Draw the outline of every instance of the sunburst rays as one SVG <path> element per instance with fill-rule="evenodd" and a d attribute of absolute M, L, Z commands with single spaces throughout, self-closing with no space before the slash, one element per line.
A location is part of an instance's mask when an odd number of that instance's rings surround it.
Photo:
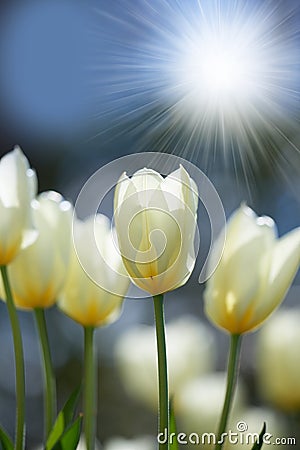
<path fill-rule="evenodd" d="M 289 1 L 208 0 L 200 1 L 143 0 L 139 2 L 122 1 L 113 10 L 99 11 L 94 31 L 94 42 L 99 44 L 99 62 L 94 65 L 95 88 L 99 102 L 96 118 L 101 127 L 99 132 L 111 136 L 121 133 L 134 133 L 136 149 L 166 151 L 200 163 L 206 169 L 220 159 L 248 177 L 262 165 L 283 171 L 289 161 L 300 157 L 296 132 L 300 116 L 300 45 L 300 13 L 295 2 Z"/>

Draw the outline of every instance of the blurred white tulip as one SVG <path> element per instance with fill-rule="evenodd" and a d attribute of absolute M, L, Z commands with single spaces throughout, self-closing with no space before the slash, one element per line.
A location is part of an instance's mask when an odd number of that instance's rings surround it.
<path fill-rule="evenodd" d="M 300 356 L 299 352 L 300 344 L 300 308 L 294 308 L 292 309 L 284 309 L 277 312 L 260 332 L 258 336 L 257 347 L 257 369 L 258 381 L 262 398 L 279 408 L 286 411 L 300 411 Z"/>
<path fill-rule="evenodd" d="M 127 439 L 118 437 L 110 439 L 104 446 L 103 450 L 156 450 L 157 446 L 156 440 L 149 436 L 144 436 L 131 439 Z"/>
<path fill-rule="evenodd" d="M 77 447 L 77 450 L 86 450 L 85 438 L 83 437 L 81 437 L 79 443 Z M 95 450 L 101 450 L 101 448 L 102 448 L 98 442 L 96 442 L 95 445 Z"/>
<path fill-rule="evenodd" d="M 178 431 L 183 431 L 187 433 L 196 433 L 201 436 L 204 433 L 216 433 L 222 409 L 226 386 L 226 373 L 220 372 L 215 372 L 192 380 L 180 389 L 175 399 L 175 412 L 177 419 L 177 425 Z M 230 423 L 236 423 L 239 419 L 245 404 L 245 391 L 243 386 L 239 381 L 235 395 L 231 416 Z M 200 448 L 212 448 L 208 445 L 204 445 Z"/>
<path fill-rule="evenodd" d="M 224 446 L 225 450 L 245 449 L 251 450 L 257 437 L 260 433 L 263 427 L 264 421 L 266 424 L 266 433 L 273 435 L 265 437 L 270 441 L 270 446 L 274 446 L 276 438 L 281 438 L 288 437 L 287 430 L 283 423 L 282 419 L 271 410 L 265 408 L 253 407 L 247 409 L 240 414 L 238 418 L 238 422 L 232 426 L 231 430 L 238 433 L 239 445 L 227 442 Z M 238 430 L 239 426 L 246 426 L 244 433 Z M 285 445 L 276 444 L 276 449 L 283 449 Z M 267 447 L 268 443 L 262 446 Z"/>
<path fill-rule="evenodd" d="M 86 450 L 85 438 L 83 437 L 81 437 L 76 450 Z M 97 442 L 96 442 L 94 450 L 102 450 L 102 449 L 101 445 Z M 44 450 L 44 446 L 39 446 L 34 449 L 35 450 Z M 105 450 L 104 448 L 103 450 Z"/>
<path fill-rule="evenodd" d="M 185 316 L 166 324 L 166 336 L 169 372 L 169 384 L 171 397 L 188 381 L 212 370 L 215 366 L 216 352 L 213 334 L 205 325 L 198 320 L 190 316 Z M 115 352 L 117 365 L 123 383 L 128 394 L 151 408 L 156 409 L 158 399 L 157 376 L 157 362 L 155 332 L 154 327 L 138 325 L 132 328 L 121 335 L 117 343 Z"/>

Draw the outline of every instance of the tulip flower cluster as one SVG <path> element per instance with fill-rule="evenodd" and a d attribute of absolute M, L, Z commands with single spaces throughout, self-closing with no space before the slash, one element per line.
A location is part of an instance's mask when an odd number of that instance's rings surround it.
<path fill-rule="evenodd" d="M 45 309 L 57 304 L 60 309 L 84 327 L 86 336 L 85 387 L 85 431 L 87 449 L 94 450 L 95 432 L 93 426 L 95 378 L 93 373 L 94 355 L 92 335 L 94 328 L 115 321 L 120 313 L 122 302 L 130 282 L 125 273 L 121 257 L 115 247 L 113 235 L 108 218 L 100 214 L 83 222 L 75 217 L 72 204 L 64 199 L 59 193 L 51 191 L 37 195 L 37 176 L 19 147 L 10 152 L 0 160 L 0 206 L 1 210 L 0 231 L 0 261 L 3 281 L 0 285 L 1 297 L 6 300 L 11 319 L 16 359 L 16 379 L 17 413 L 15 450 L 23 450 L 24 444 L 25 385 L 24 380 L 24 363 L 21 333 L 15 307 L 33 311 L 35 316 L 40 339 L 45 375 L 45 438 L 57 446 L 58 438 L 53 438 L 52 428 L 56 415 L 56 395 L 55 382 L 44 314 Z M 72 223 L 74 236 L 85 252 L 84 257 L 90 274 L 86 273 L 77 257 L 75 248 L 72 241 Z M 114 294 L 96 285 L 88 275 L 95 272 L 102 273 Z M 95 238 L 102 257 L 92 252 L 90 242 Z M 74 434 L 79 422 L 74 422 Z M 65 423 L 66 430 L 71 424 Z M 47 448 L 52 448 L 47 441 Z"/>
<path fill-rule="evenodd" d="M 76 217 L 73 206 L 58 193 L 51 191 L 38 194 L 37 177 L 21 150 L 17 147 L 0 160 L 0 265 L 2 278 L 0 293 L 7 306 L 13 334 L 15 354 L 17 415 L 15 443 L 0 429 L 0 445 L 4 443 L 7 450 L 23 450 L 25 433 L 25 388 L 22 338 L 16 308 L 32 311 L 35 316 L 44 368 L 45 386 L 45 447 L 49 450 L 56 448 L 76 449 L 80 436 L 82 416 L 74 419 L 70 411 L 75 410 L 79 394 L 74 392 L 56 419 L 56 391 L 44 311 L 54 305 L 84 328 L 83 419 L 86 450 L 96 449 L 95 404 L 96 381 L 95 372 L 96 357 L 94 339 L 94 332 L 97 327 L 109 324 L 119 318 L 123 302 L 131 282 L 153 298 L 156 331 L 159 411 L 159 432 L 169 433 L 169 392 L 167 360 L 174 378 L 171 384 L 172 396 L 189 372 L 188 359 L 200 358 L 191 369 L 192 374 L 207 370 L 201 365 L 201 340 L 206 338 L 194 321 L 187 334 L 183 324 L 167 327 L 171 339 L 167 358 L 164 316 L 164 295 L 184 285 L 192 274 L 196 260 L 198 187 L 182 165 L 166 177 L 148 168 L 140 169 L 130 178 L 125 173 L 121 175 L 116 186 L 114 200 L 114 228 L 108 218 L 101 214 L 81 220 Z M 257 217 L 251 209 L 243 205 L 228 220 L 226 241 L 220 261 L 216 255 L 220 255 L 221 238 L 214 244 L 209 262 L 211 277 L 208 281 L 204 296 L 206 314 L 213 324 L 231 333 L 231 339 L 226 394 L 218 432 L 219 437 L 226 429 L 236 382 L 241 335 L 258 328 L 280 304 L 287 292 L 300 265 L 300 227 L 278 239 L 274 222 L 268 217 Z M 117 349 L 121 370 L 128 379 L 128 358 L 135 363 L 136 389 L 143 370 L 130 352 L 137 335 L 132 331 Z M 150 367 L 155 367 L 152 333 L 146 330 L 140 343 L 141 355 L 149 347 Z M 155 381 L 149 383 L 149 394 L 157 397 Z M 159 443 L 160 450 L 168 450 L 168 444 Z M 263 344 L 269 346 L 270 340 L 266 334 Z M 217 444 L 215 449 L 220 449 L 223 444 Z M 204 345 L 203 354 L 208 353 Z M 274 364 L 274 370 L 281 371 Z M 179 403 L 185 403 L 182 397 Z"/>

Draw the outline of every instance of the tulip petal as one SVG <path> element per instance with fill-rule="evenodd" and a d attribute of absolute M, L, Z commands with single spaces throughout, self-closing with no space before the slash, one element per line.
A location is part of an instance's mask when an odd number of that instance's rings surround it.
<path fill-rule="evenodd" d="M 169 210 L 176 209 L 179 207 L 185 209 L 187 205 L 195 214 L 197 209 L 198 203 L 198 190 L 196 185 L 182 165 L 179 166 L 181 167 L 170 174 L 165 178 L 161 184 L 161 188 L 163 192 L 170 194 L 166 196 L 166 200 L 168 204 Z M 176 200 L 179 199 L 179 202 Z"/>
<path fill-rule="evenodd" d="M 163 177 L 157 172 L 151 169 L 146 168 L 136 171 L 131 179 L 137 191 L 137 192 L 141 192 L 155 190 L 160 184 L 163 181 Z"/>
<path fill-rule="evenodd" d="M 275 223 L 270 217 L 258 217 L 251 208 L 243 205 L 229 218 L 227 225 L 227 233 L 226 242 L 229 242 L 229 245 L 225 244 L 224 259 L 229 259 L 235 252 L 239 248 L 249 243 L 260 236 L 264 239 L 268 239 L 271 245 L 277 234 Z"/>
<path fill-rule="evenodd" d="M 19 195 L 18 190 L 18 185 L 21 181 L 19 177 L 26 178 L 26 172 L 29 167 L 28 161 L 22 153 L 18 146 L 13 151 L 8 153 L 1 158 L 0 165 L 0 194 L 3 205 L 7 208 L 12 207 L 18 207 L 20 203 Z"/>
<path fill-rule="evenodd" d="M 126 173 L 127 172 L 123 172 L 118 181 L 115 190 L 114 199 L 115 205 L 115 209 L 118 209 L 119 205 L 124 201 L 125 195 L 130 181 Z"/>
<path fill-rule="evenodd" d="M 3 265 L 10 263 L 18 253 L 20 250 L 22 239 L 22 213 L 18 207 L 11 207 L 9 208 L 5 207 L 0 198 L 0 218 L 1 216 L 0 225 L 0 264 Z"/>
<path fill-rule="evenodd" d="M 138 193 L 138 201 L 141 207 L 144 208 L 148 207 L 155 192 L 159 187 L 162 181 L 163 181 L 163 177 L 159 174 L 153 170 L 144 168 L 144 169 L 140 170 L 135 173 L 131 179 L 133 185 Z"/>
<path fill-rule="evenodd" d="M 260 322 L 264 320 L 283 300 L 295 276 L 300 264 L 300 227 L 279 238 L 275 245 L 270 258 L 271 263 L 266 285 L 265 290 L 264 297 L 256 309 L 256 316 L 260 318 Z"/>

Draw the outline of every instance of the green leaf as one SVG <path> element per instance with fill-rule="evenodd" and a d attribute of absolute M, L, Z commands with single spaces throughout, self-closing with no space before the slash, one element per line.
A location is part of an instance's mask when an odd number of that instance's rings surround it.
<path fill-rule="evenodd" d="M 264 422 L 262 430 L 259 436 L 258 442 L 256 442 L 252 448 L 252 450 L 260 450 L 262 448 L 263 442 L 263 437 L 266 431 L 266 423 Z"/>
<path fill-rule="evenodd" d="M 75 412 L 79 399 L 81 389 L 79 386 L 71 395 L 58 415 L 53 427 L 49 435 L 46 445 L 46 450 L 52 450 L 61 437 L 72 422 L 74 417 Z"/>
<path fill-rule="evenodd" d="M 57 442 L 53 448 L 53 450 L 76 450 L 79 442 L 81 431 L 81 426 L 82 418 L 80 415 L 75 421 L 65 432 L 61 437 L 59 441 Z"/>
<path fill-rule="evenodd" d="M 170 429 L 169 436 L 170 434 L 170 437 L 173 432 L 173 437 L 169 445 L 169 450 L 179 450 L 179 447 L 177 439 L 177 429 L 176 422 L 173 405 L 173 400 L 171 400 L 170 403 Z"/>
<path fill-rule="evenodd" d="M 1 450 L 14 450 L 14 445 L 11 439 L 4 429 L 1 426 L 0 428 L 0 446 Z"/>

